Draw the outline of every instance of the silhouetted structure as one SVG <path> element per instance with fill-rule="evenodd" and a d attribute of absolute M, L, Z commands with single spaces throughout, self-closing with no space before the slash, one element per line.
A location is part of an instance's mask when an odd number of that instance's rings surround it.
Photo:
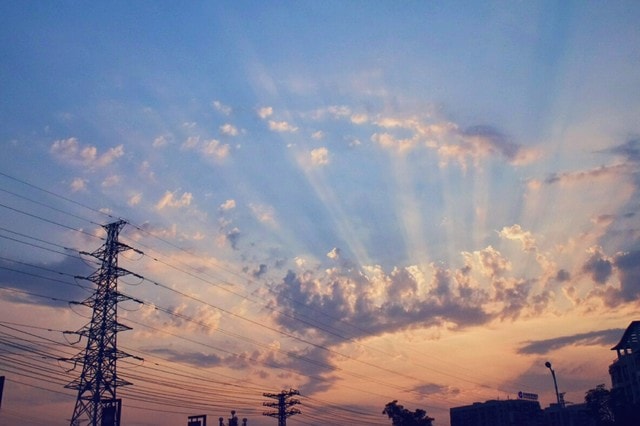
<path fill-rule="evenodd" d="M 237 411 L 233 410 L 231 412 L 231 416 L 228 420 L 228 425 L 225 425 L 228 426 L 239 426 L 238 421 L 238 417 L 236 416 L 236 412 Z M 219 426 L 225 426 L 224 419 L 223 417 L 219 417 Z M 247 419 L 243 417 L 242 422 L 242 426 L 246 426 L 247 424 Z"/>
<path fill-rule="evenodd" d="M 0 408 L 2 404 L 3 388 L 4 388 L 5 376 L 0 376 Z"/>
<path fill-rule="evenodd" d="M 264 402 L 263 405 L 268 407 L 277 408 L 278 412 L 264 412 L 263 415 L 278 418 L 278 426 L 286 426 L 286 419 L 291 416 L 298 414 L 301 414 L 301 411 L 295 408 L 291 408 L 293 405 L 300 404 L 300 401 L 296 399 L 292 399 L 292 396 L 299 395 L 298 391 L 292 389 L 288 391 L 283 391 L 277 394 L 263 393 L 263 396 L 270 398 L 277 399 L 278 402 Z"/>
<path fill-rule="evenodd" d="M 483 403 L 477 402 L 472 405 L 450 408 L 450 418 L 451 426 L 544 426 L 543 413 L 538 401 L 523 399 L 517 399 L 515 400 L 490 400 Z"/>
<path fill-rule="evenodd" d="M 596 422 L 590 414 L 586 404 L 566 404 L 562 400 L 562 405 L 552 404 L 544 410 L 543 414 L 545 426 L 596 426 Z"/>
<path fill-rule="evenodd" d="M 555 392 L 557 400 L 557 404 L 560 408 L 564 407 L 564 394 L 562 394 L 558 392 L 558 388 L 556 376 L 551 364 L 548 360 L 545 364 L 545 366 L 550 370 L 553 379 Z"/>
<path fill-rule="evenodd" d="M 117 292 L 117 278 L 131 273 L 118 267 L 118 254 L 132 248 L 117 241 L 119 233 L 126 223 L 121 220 L 104 226 L 107 232 L 106 242 L 101 248 L 92 253 L 81 253 L 97 258 L 101 263 L 100 268 L 88 277 L 78 277 L 94 282 L 97 286 L 95 293 L 80 304 L 93 308 L 91 323 L 76 332 L 70 332 L 87 338 L 86 348 L 82 354 L 67 360 L 83 364 L 81 376 L 64 387 L 78 390 L 75 408 L 70 422 L 71 426 L 87 425 L 94 426 L 120 426 L 121 400 L 117 399 L 116 387 L 131 384 L 117 376 L 116 361 L 130 355 L 117 349 L 117 333 L 131 328 L 117 322 L 117 304 L 121 301 L 132 299 Z"/>
<path fill-rule="evenodd" d="M 612 409 L 615 418 L 616 424 L 631 425 L 635 425 L 640 424 L 640 321 L 632 321 L 624 333 L 619 343 L 611 349 L 617 351 L 617 359 L 609 366 L 609 373 L 611 377 L 612 385 L 611 391 Z"/>
<path fill-rule="evenodd" d="M 195 415 L 193 416 L 189 416 L 188 418 L 188 422 L 187 426 L 206 426 L 207 424 L 207 416 L 205 415 Z"/>

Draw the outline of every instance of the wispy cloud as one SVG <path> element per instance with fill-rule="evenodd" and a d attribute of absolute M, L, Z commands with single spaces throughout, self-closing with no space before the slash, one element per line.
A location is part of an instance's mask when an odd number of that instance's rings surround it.
<path fill-rule="evenodd" d="M 567 346 L 591 346 L 595 345 L 606 346 L 612 346 L 616 344 L 624 332 L 624 329 L 609 329 L 607 330 L 602 330 L 542 340 L 534 341 L 529 341 L 524 344 L 518 349 L 518 353 L 523 354 L 537 354 L 542 355 Z"/>

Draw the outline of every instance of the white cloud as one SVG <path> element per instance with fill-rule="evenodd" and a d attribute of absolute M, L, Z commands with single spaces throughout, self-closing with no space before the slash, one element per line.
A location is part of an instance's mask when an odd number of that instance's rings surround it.
<path fill-rule="evenodd" d="M 221 126 L 220 125 L 220 129 L 221 133 L 230 136 L 237 136 L 239 132 L 237 128 L 234 125 L 227 123 Z"/>
<path fill-rule="evenodd" d="M 139 204 L 142 200 L 142 193 L 136 193 L 129 197 L 127 203 L 130 206 L 135 206 Z"/>
<path fill-rule="evenodd" d="M 180 196 L 176 198 L 176 192 L 166 191 L 164 195 L 156 205 L 156 209 L 161 210 L 167 207 L 179 208 L 188 206 L 191 204 L 193 197 L 191 193 L 185 192 Z"/>
<path fill-rule="evenodd" d="M 249 207 L 251 208 L 252 212 L 259 222 L 269 224 L 274 226 L 278 224 L 275 218 L 275 211 L 273 207 L 267 205 L 259 204 L 250 204 Z"/>
<path fill-rule="evenodd" d="M 85 179 L 79 178 L 74 178 L 70 185 L 72 192 L 76 192 L 83 191 L 87 189 L 87 182 Z"/>
<path fill-rule="evenodd" d="M 262 119 L 265 119 L 269 117 L 273 114 L 273 108 L 271 107 L 261 107 L 263 108 L 259 108 L 257 111 L 258 116 Z"/>
<path fill-rule="evenodd" d="M 212 102 L 212 106 L 219 112 L 220 112 L 225 115 L 230 115 L 232 111 L 232 107 L 222 104 L 220 101 L 216 100 Z"/>
<path fill-rule="evenodd" d="M 334 247 L 328 254 L 327 252 L 327 257 L 334 260 L 339 258 L 340 256 L 340 249 Z"/>
<path fill-rule="evenodd" d="M 121 176 L 117 175 L 111 175 L 104 179 L 102 183 L 102 187 L 112 187 L 118 185 L 121 181 Z"/>
<path fill-rule="evenodd" d="M 499 233 L 500 236 L 504 238 L 521 242 L 523 250 L 527 252 L 533 252 L 537 250 L 536 243 L 535 239 L 531 233 L 531 232 L 523 230 L 521 226 L 517 224 L 515 224 L 510 227 L 504 227 Z"/>
<path fill-rule="evenodd" d="M 312 133 L 311 137 L 316 140 L 320 140 L 324 138 L 325 137 L 325 133 L 324 132 L 320 130 L 313 133 Z"/>
<path fill-rule="evenodd" d="M 323 166 L 329 164 L 329 150 L 325 147 L 321 147 L 312 150 L 310 154 L 311 156 L 311 161 L 313 165 L 318 166 Z"/>
<path fill-rule="evenodd" d="M 297 131 L 298 129 L 297 127 L 285 121 L 279 121 L 269 120 L 269 129 L 273 131 L 280 132 L 288 132 L 292 133 Z"/>
<path fill-rule="evenodd" d="M 229 199 L 220 205 L 219 209 L 222 211 L 228 211 L 233 209 L 236 207 L 236 203 L 235 200 L 231 199 Z"/>
<path fill-rule="evenodd" d="M 152 145 L 154 148 L 158 148 L 166 146 L 168 143 L 168 139 L 165 135 L 161 135 L 161 136 L 156 137 L 153 142 Z"/>
<path fill-rule="evenodd" d="M 228 144 L 222 144 L 217 140 L 213 139 L 203 143 L 201 151 L 204 155 L 217 159 L 222 159 L 226 158 L 229 154 L 230 148 Z"/>
<path fill-rule="evenodd" d="M 352 123 L 359 125 L 362 124 L 366 123 L 369 119 L 367 115 L 360 113 L 356 113 L 358 114 L 353 114 L 350 119 Z"/>
<path fill-rule="evenodd" d="M 89 167 L 103 167 L 109 165 L 116 159 L 124 155 L 123 144 L 109 149 L 106 153 L 99 155 L 98 150 L 95 146 L 88 145 L 82 146 L 76 138 L 72 137 L 67 139 L 57 140 L 51 146 L 50 151 L 54 156 L 63 161 L 76 165 L 81 165 Z"/>

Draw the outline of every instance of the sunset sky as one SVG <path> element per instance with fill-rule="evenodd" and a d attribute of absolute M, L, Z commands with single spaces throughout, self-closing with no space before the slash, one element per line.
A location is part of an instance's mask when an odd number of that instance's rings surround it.
<path fill-rule="evenodd" d="M 581 403 L 587 390 L 610 382 L 608 367 L 616 355 L 611 350 L 631 321 L 640 319 L 640 3 L 636 1 L 439 2 L 435 1 L 170 1 L 60 2 L 11 0 L 0 2 L 0 375 L 7 376 L 0 415 L 1 424 L 66 425 L 77 395 L 63 386 L 78 377 L 82 366 L 59 360 L 81 354 L 85 342 L 72 333 L 90 321 L 90 310 L 78 304 L 92 293 L 93 253 L 105 242 L 101 226 L 125 218 L 120 240 L 137 250 L 120 254 L 120 266 L 136 274 L 119 278 L 119 291 L 144 303 L 121 302 L 118 320 L 133 329 L 118 334 L 118 348 L 136 357 L 119 360 L 118 371 L 134 385 L 118 389 L 123 401 L 123 425 L 186 425 L 188 415 L 207 414 L 212 425 L 234 409 L 252 425 L 276 425 L 278 420 L 262 415 L 267 394 L 297 388 L 302 414 L 291 417 L 287 424 L 391 424 L 381 410 L 392 399 L 410 409 L 425 408 L 437 426 L 449 426 L 449 408 L 492 399 L 516 398 L 519 391 L 539 394 L 543 408 L 556 400 L 546 360 L 552 363 L 567 402 Z"/>

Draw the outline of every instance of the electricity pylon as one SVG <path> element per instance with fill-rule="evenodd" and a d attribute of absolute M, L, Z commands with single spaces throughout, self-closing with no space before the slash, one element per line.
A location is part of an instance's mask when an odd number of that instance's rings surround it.
<path fill-rule="evenodd" d="M 78 390 L 74 411 L 70 422 L 70 426 L 77 426 L 87 424 L 91 426 L 120 426 L 121 400 L 117 399 L 116 387 L 132 384 L 118 377 L 116 370 L 116 361 L 130 355 L 117 349 L 117 333 L 132 328 L 117 322 L 117 304 L 122 301 L 133 299 L 118 292 L 117 287 L 117 278 L 132 273 L 118 267 L 118 254 L 132 248 L 118 241 L 119 232 L 127 222 L 120 220 L 103 226 L 107 232 L 107 239 L 103 246 L 92 253 L 81 253 L 97 258 L 101 263 L 101 267 L 88 277 L 78 277 L 94 282 L 97 286 L 95 293 L 79 304 L 92 308 L 92 318 L 90 323 L 74 333 L 87 338 L 86 348 L 83 353 L 66 360 L 74 362 L 74 366 L 79 363 L 83 364 L 81 376 L 64 387 Z"/>
<path fill-rule="evenodd" d="M 263 393 L 263 396 L 276 399 L 279 401 L 277 402 L 264 402 L 263 405 L 268 407 L 277 408 L 278 412 L 264 412 L 263 415 L 278 418 L 278 426 L 286 426 L 286 419 L 291 416 L 297 414 L 301 414 L 301 411 L 295 408 L 291 408 L 293 405 L 300 404 L 300 401 L 296 399 L 291 399 L 292 396 L 299 395 L 299 391 L 292 389 L 288 391 L 283 391 L 277 394 Z"/>

